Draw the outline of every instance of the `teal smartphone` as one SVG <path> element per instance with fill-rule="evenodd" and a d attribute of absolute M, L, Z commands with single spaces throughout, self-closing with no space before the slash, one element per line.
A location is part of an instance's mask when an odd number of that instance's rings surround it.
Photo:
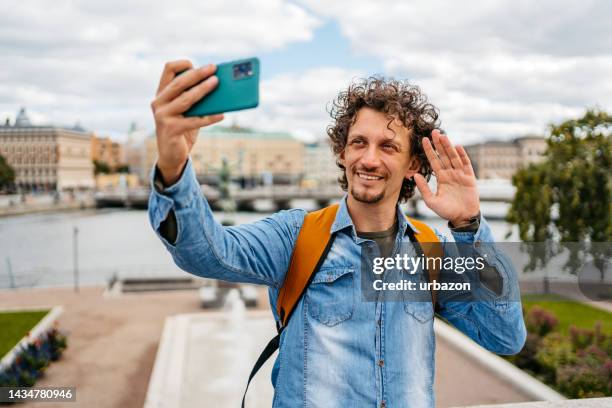
<path fill-rule="evenodd" d="M 257 57 L 217 64 L 217 69 L 215 74 L 219 80 L 217 87 L 209 94 L 197 102 L 182 115 L 189 117 L 208 115 L 253 108 L 258 106 L 259 100 L 259 81 L 260 65 Z"/>

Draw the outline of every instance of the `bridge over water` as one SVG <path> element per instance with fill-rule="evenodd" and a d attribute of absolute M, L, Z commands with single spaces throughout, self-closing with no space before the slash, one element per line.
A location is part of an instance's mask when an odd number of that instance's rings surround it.
<path fill-rule="evenodd" d="M 292 200 L 312 200 L 321 208 L 341 198 L 344 193 L 338 186 L 331 186 L 312 188 L 304 188 L 297 186 L 276 185 L 272 186 L 259 187 L 251 189 L 237 189 L 231 193 L 239 211 L 255 211 L 257 201 L 270 201 L 276 209 L 290 209 Z M 120 207 L 147 208 L 150 188 L 138 188 L 97 192 L 95 197 L 96 207 Z M 494 202 L 509 203 L 513 199 L 515 190 L 507 180 L 479 180 L 478 185 L 481 202 Z M 201 189 L 213 209 L 221 210 L 220 196 L 219 191 L 213 187 L 204 184 Z M 422 199 L 418 192 L 410 201 L 415 211 L 417 201 Z"/>

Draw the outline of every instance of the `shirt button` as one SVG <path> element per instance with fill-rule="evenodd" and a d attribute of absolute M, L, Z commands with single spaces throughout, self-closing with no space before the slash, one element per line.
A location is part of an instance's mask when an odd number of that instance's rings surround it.
<path fill-rule="evenodd" d="M 481 242 L 482 241 L 479 240 L 475 241 L 474 245 L 477 249 L 478 248 L 481 246 Z"/>
<path fill-rule="evenodd" d="M 380 326 L 381 326 L 381 321 L 379 318 L 377 321 L 377 325 Z"/>
<path fill-rule="evenodd" d="M 383 361 L 382 359 L 378 361 L 378 365 L 381 367 L 385 366 L 384 365 L 384 359 Z"/>
<path fill-rule="evenodd" d="M 387 407 L 386 406 L 386 402 L 383 400 L 381 403 L 380 407 L 383 408 Z"/>

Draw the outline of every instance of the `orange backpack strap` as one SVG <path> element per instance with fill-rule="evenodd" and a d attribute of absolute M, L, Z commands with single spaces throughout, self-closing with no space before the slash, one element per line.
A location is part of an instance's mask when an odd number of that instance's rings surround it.
<path fill-rule="evenodd" d="M 417 232 L 414 232 L 414 236 L 426 258 L 443 258 L 443 249 L 439 239 L 434 230 L 424 223 L 415 219 L 408 217 L 406 217 L 417 230 Z M 436 267 L 440 265 L 434 261 L 434 268 L 427 271 L 429 283 L 439 278 L 440 270 Z M 436 293 L 433 289 L 431 292 L 432 298 L 432 302 L 435 309 L 436 299 Z"/>
<path fill-rule="evenodd" d="M 258 358 L 249 376 L 243 396 L 241 407 L 244 408 L 246 396 L 251 381 L 258 371 L 273 354 L 279 348 L 281 333 L 289 320 L 294 309 L 317 271 L 326 257 L 333 242 L 333 236 L 330 230 L 340 205 L 337 204 L 306 214 L 295 244 L 289 267 L 277 299 L 277 311 L 279 318 L 277 325 L 278 333 L 267 345 Z"/>
<path fill-rule="evenodd" d="M 311 281 L 313 276 L 324 260 L 332 244 L 331 227 L 335 219 L 339 205 L 335 204 L 320 210 L 308 213 L 305 217 L 297 239 L 291 259 L 289 268 L 277 299 L 277 311 L 281 326 L 284 327 L 288 321 L 294 309 Z"/>

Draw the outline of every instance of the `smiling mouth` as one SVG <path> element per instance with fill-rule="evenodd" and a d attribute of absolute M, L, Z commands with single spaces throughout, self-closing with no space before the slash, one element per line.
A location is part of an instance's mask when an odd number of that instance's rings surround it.
<path fill-rule="evenodd" d="M 382 176 L 374 175 L 361 172 L 357 172 L 358 177 L 364 180 L 374 181 L 378 180 L 382 180 L 383 178 Z"/>

